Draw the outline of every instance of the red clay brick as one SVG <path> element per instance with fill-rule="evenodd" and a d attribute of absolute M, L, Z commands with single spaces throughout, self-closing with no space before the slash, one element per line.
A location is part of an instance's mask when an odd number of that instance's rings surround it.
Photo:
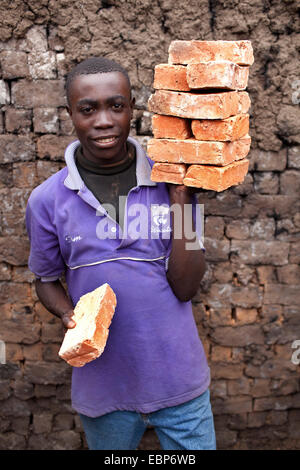
<path fill-rule="evenodd" d="M 243 91 L 232 91 L 213 93 L 198 94 L 185 92 L 186 93 L 164 90 L 158 90 L 149 98 L 148 105 L 149 111 L 159 114 L 195 119 L 223 119 L 241 113 L 247 113 L 251 103 L 248 93 Z"/>
<path fill-rule="evenodd" d="M 193 134 L 197 140 L 228 141 L 233 141 L 238 139 L 248 134 L 249 130 L 249 114 L 239 114 L 222 120 L 192 120 L 191 127 Z"/>
<path fill-rule="evenodd" d="M 151 176 L 151 180 L 157 182 L 166 182 L 176 184 L 183 184 L 183 180 L 185 176 L 186 172 L 186 164 L 159 163 L 155 163 L 152 168 Z"/>
<path fill-rule="evenodd" d="M 109 327 L 113 318 L 117 301 L 115 293 L 109 285 L 106 283 L 80 297 L 74 309 L 74 319 L 76 323 L 75 328 L 68 330 L 58 353 L 59 356 L 71 365 L 76 367 L 80 367 L 100 356 L 104 351 L 109 333 Z M 87 328 L 87 324 L 93 324 L 92 328 Z"/>
<path fill-rule="evenodd" d="M 219 192 L 227 189 L 242 182 L 247 174 L 249 162 L 246 158 L 242 160 L 237 161 L 223 167 L 219 167 L 206 165 L 192 165 L 188 168 L 184 182 L 185 185 L 211 190 Z"/>
<path fill-rule="evenodd" d="M 243 90 L 247 87 L 249 72 L 249 66 L 240 66 L 228 61 L 212 61 L 195 64 L 190 64 L 187 66 L 186 79 L 188 86 L 192 89 L 219 88 L 237 90 Z"/>
<path fill-rule="evenodd" d="M 235 41 L 201 41 L 193 40 L 191 41 L 172 41 L 169 47 L 169 58 L 168 62 L 171 64 L 184 64 L 214 61 L 227 60 L 240 65 L 252 65 L 254 61 L 253 52 L 251 42 L 247 40 Z"/>
<path fill-rule="evenodd" d="M 243 138 L 232 142 L 200 141 L 193 139 L 182 140 L 160 139 L 149 139 L 147 146 L 148 154 L 153 161 L 158 162 L 200 164 L 225 166 L 236 160 L 240 160 L 246 157 L 250 149 L 251 139 L 248 135 Z"/>
<path fill-rule="evenodd" d="M 178 91 L 190 91 L 190 88 L 188 84 L 186 75 L 187 71 L 187 67 L 186 66 L 166 64 L 160 64 L 155 66 L 154 79 L 153 87 L 156 89 L 162 89 Z"/>
<path fill-rule="evenodd" d="M 191 126 L 190 121 L 182 118 L 175 117 L 156 114 L 152 116 L 152 131 L 155 138 L 183 139 L 186 139 L 192 137 Z"/>

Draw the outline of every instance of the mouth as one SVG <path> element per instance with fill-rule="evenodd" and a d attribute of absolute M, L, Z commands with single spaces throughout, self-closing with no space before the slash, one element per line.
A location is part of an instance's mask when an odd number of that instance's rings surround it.
<path fill-rule="evenodd" d="M 117 142 L 118 138 L 117 136 L 110 136 L 106 137 L 100 137 L 93 139 L 92 139 L 95 144 L 96 145 L 102 147 L 108 147 L 113 145 Z"/>

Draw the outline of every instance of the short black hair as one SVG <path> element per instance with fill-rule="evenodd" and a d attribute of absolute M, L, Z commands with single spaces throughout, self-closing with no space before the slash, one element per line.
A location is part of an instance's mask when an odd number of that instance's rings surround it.
<path fill-rule="evenodd" d="M 80 75 L 101 73 L 118 72 L 122 73 L 125 77 L 131 91 L 131 85 L 129 76 L 126 70 L 118 63 L 113 60 L 101 56 L 99 57 L 93 57 L 86 59 L 75 66 L 67 75 L 65 87 L 67 100 L 68 104 L 70 104 L 69 98 L 70 92 L 70 88 L 73 81 L 76 77 Z"/>

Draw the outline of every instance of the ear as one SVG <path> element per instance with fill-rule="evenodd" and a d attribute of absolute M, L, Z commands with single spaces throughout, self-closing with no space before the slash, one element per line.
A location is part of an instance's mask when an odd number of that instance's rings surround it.
<path fill-rule="evenodd" d="M 69 106 L 68 104 L 66 107 L 66 109 L 70 117 L 72 118 L 72 111 L 70 107 Z"/>

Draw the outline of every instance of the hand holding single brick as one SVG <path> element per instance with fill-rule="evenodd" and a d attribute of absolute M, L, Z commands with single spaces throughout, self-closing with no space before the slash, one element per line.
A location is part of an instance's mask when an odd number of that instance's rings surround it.
<path fill-rule="evenodd" d="M 77 367 L 81 367 L 87 363 L 97 358 L 103 353 L 107 340 L 109 332 L 109 327 L 113 317 L 116 305 L 116 295 L 110 286 L 106 283 L 93 290 L 81 296 L 74 309 L 74 314 L 77 324 L 75 328 L 68 329 L 59 352 L 59 356 L 71 365 Z"/>
<path fill-rule="evenodd" d="M 43 305 L 53 314 L 61 319 L 64 333 L 69 329 L 75 328 L 76 324 L 74 317 L 73 305 L 62 284 L 58 279 L 54 281 L 46 282 L 41 281 L 40 279 L 36 279 L 35 283 L 36 287 L 36 291 L 39 298 Z"/>

